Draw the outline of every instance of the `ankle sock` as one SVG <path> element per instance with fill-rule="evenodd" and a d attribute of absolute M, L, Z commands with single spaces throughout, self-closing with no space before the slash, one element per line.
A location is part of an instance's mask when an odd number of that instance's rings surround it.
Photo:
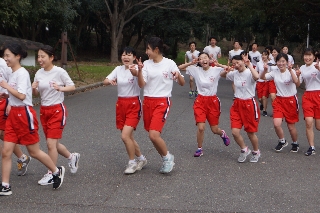
<path fill-rule="evenodd" d="M 315 150 L 315 146 L 311 146 L 311 148 Z"/>
<path fill-rule="evenodd" d="M 71 152 L 70 155 L 68 158 L 68 160 L 71 160 L 73 155 Z"/>
<path fill-rule="evenodd" d="M 27 160 L 28 157 L 24 154 L 18 159 L 23 162 Z"/>
<path fill-rule="evenodd" d="M 59 169 L 57 168 L 56 168 L 56 171 L 51 174 L 56 175 L 60 174 L 59 173 Z"/>
<path fill-rule="evenodd" d="M 287 142 L 285 140 L 285 138 L 280 139 L 278 141 L 282 143 L 283 143 Z"/>
<path fill-rule="evenodd" d="M 2 186 L 3 186 L 7 188 L 11 185 L 8 184 L 10 183 L 2 182 Z"/>
<path fill-rule="evenodd" d="M 294 144 L 298 144 L 297 141 L 295 142 L 292 143 Z"/>
<path fill-rule="evenodd" d="M 247 152 L 248 148 L 248 147 L 243 148 L 245 149 L 241 149 L 241 151 Z"/>
<path fill-rule="evenodd" d="M 130 160 L 129 159 L 128 164 L 135 164 L 137 162 L 134 160 Z"/>
<path fill-rule="evenodd" d="M 138 157 L 138 160 L 146 160 L 145 156 L 143 155 L 142 155 Z"/>

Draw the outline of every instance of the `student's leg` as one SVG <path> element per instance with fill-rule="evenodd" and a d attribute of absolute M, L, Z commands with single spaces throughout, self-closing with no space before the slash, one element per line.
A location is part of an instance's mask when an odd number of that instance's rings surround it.
<path fill-rule="evenodd" d="M 65 147 L 66 146 L 60 143 L 60 139 L 58 139 L 57 142 L 57 148 L 58 154 L 62 155 L 64 157 L 69 159 L 71 154 L 69 150 Z"/>
<path fill-rule="evenodd" d="M 315 126 L 318 131 L 320 131 L 320 119 L 315 119 Z"/>
<path fill-rule="evenodd" d="M 204 138 L 205 124 L 206 123 L 199 123 L 201 122 L 197 123 L 197 140 L 198 148 L 202 148 Z"/>
<path fill-rule="evenodd" d="M 56 172 L 57 168 L 55 164 L 51 158 L 51 157 L 41 150 L 40 151 L 39 143 L 34 143 L 36 144 L 28 145 L 26 146 L 29 153 L 31 157 L 32 157 L 38 160 L 47 167 L 50 171 L 55 172 Z"/>
<path fill-rule="evenodd" d="M 195 91 L 193 90 L 194 86 L 194 80 L 193 76 L 190 75 L 189 78 L 190 91 Z"/>
<path fill-rule="evenodd" d="M 215 134 L 222 136 L 223 134 L 222 130 L 217 126 L 219 125 L 213 125 L 215 126 L 211 126 L 211 131 Z"/>
<path fill-rule="evenodd" d="M 297 136 L 298 138 L 297 134 L 297 131 L 295 125 L 295 123 L 291 124 L 288 124 L 287 122 L 287 126 L 291 136 L 293 142 L 297 142 Z"/>
<path fill-rule="evenodd" d="M 310 146 L 314 146 L 314 138 L 313 123 L 313 119 L 314 121 L 313 117 L 305 117 L 306 129 L 306 134 L 309 145 Z M 317 119 L 316 121 L 316 127 L 317 125 Z M 320 126 L 320 122 L 318 122 L 319 124 L 319 128 Z"/>
<path fill-rule="evenodd" d="M 121 133 L 121 138 L 124 143 L 125 146 L 130 160 L 134 160 L 136 152 L 136 148 L 135 145 L 134 140 L 132 140 L 133 127 L 128 126 L 124 125 L 124 126 Z M 141 153 L 140 154 L 141 156 Z"/>
<path fill-rule="evenodd" d="M 159 131 L 153 130 L 149 130 L 149 137 L 153 144 L 156 149 L 161 156 L 166 156 L 168 154 L 168 150 L 165 142 L 161 137 L 161 133 Z"/>
<path fill-rule="evenodd" d="M 3 144 L 2 155 L 2 182 L 9 183 L 11 170 L 12 165 L 12 161 L 11 157 L 15 146 L 16 144 L 11 142 L 7 142 L 5 140 Z"/>
<path fill-rule="evenodd" d="M 252 144 L 253 148 L 254 151 L 258 151 L 259 149 L 258 142 L 258 138 L 254 132 L 247 132 L 247 134 Z"/>
<path fill-rule="evenodd" d="M 232 134 L 234 138 L 234 139 L 241 149 L 244 149 L 248 146 L 246 146 L 242 136 L 241 136 L 240 132 L 241 130 L 237 128 L 232 128 Z"/>
<path fill-rule="evenodd" d="M 274 93 L 270 93 L 271 101 L 271 103 L 275 100 L 276 96 L 276 94 Z"/>
<path fill-rule="evenodd" d="M 283 139 L 284 138 L 284 134 L 283 130 L 281 126 L 282 122 L 282 118 L 274 118 L 273 120 L 275 131 L 279 139 Z"/>
<path fill-rule="evenodd" d="M 262 97 L 263 111 L 266 111 L 267 110 L 267 106 L 268 98 L 264 96 Z"/>

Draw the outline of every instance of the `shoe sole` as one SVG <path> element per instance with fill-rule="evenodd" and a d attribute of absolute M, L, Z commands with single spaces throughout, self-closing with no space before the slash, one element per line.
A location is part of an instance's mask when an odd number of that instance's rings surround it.
<path fill-rule="evenodd" d="M 38 183 L 38 185 L 44 186 L 53 184 L 53 180 L 51 183 Z"/>
<path fill-rule="evenodd" d="M 306 157 L 307 156 L 315 155 L 317 153 L 313 153 L 309 155 L 310 154 L 305 153 Z"/>
<path fill-rule="evenodd" d="M 7 196 L 12 195 L 12 191 L 8 191 L 10 192 L 0 192 L 0 196 Z"/>
<path fill-rule="evenodd" d="M 299 152 L 297 151 L 299 150 L 290 150 L 290 152 L 295 153 Z"/>
<path fill-rule="evenodd" d="M 128 175 L 133 174 L 138 170 L 136 170 L 132 172 L 124 172 L 124 174 Z"/>
<path fill-rule="evenodd" d="M 282 151 L 284 147 L 288 146 L 288 143 L 285 143 L 282 147 L 281 149 L 277 150 L 275 149 L 276 152 L 278 152 Z"/>
<path fill-rule="evenodd" d="M 32 159 L 29 155 L 28 158 L 29 158 L 29 162 L 26 166 L 25 171 L 23 174 L 18 174 L 18 176 L 24 176 L 26 174 L 28 166 Z"/>
<path fill-rule="evenodd" d="M 73 174 L 75 174 L 77 172 L 79 165 L 80 158 L 80 154 L 78 153 L 77 157 L 78 155 L 77 160 L 75 164 L 76 168 L 76 170 L 74 173 L 70 168 L 70 172 Z"/>
<path fill-rule="evenodd" d="M 61 187 L 62 184 L 64 179 L 65 169 L 62 165 L 61 167 L 61 171 L 60 178 L 61 176 L 60 180 L 61 179 L 60 185 L 56 188 L 52 188 L 54 189 L 57 189 Z"/>
<path fill-rule="evenodd" d="M 171 172 L 172 171 L 175 164 L 173 161 L 173 164 L 171 168 L 168 172 L 160 171 L 158 171 L 162 174 L 167 174 Z"/>
<path fill-rule="evenodd" d="M 194 155 L 194 157 L 199 157 L 203 156 L 203 153 L 199 154 L 201 155 Z"/>

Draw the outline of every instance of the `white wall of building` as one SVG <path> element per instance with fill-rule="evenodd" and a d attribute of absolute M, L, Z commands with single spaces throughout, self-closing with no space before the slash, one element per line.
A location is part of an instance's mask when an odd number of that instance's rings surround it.
<path fill-rule="evenodd" d="M 27 51 L 28 55 L 26 58 L 21 60 L 21 65 L 24 66 L 34 66 L 36 65 L 35 61 L 36 63 L 36 57 L 35 50 L 29 50 Z"/>

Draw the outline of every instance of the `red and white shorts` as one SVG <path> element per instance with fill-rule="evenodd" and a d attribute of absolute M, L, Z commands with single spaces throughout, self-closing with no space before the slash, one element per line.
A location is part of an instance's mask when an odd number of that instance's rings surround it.
<path fill-rule="evenodd" d="M 144 98 L 143 105 L 143 113 L 144 127 L 146 131 L 153 130 L 160 132 L 162 131 L 163 127 L 165 124 L 165 122 L 170 110 L 171 102 L 169 97 L 158 97 L 160 98 L 154 97 L 149 97 L 145 96 Z"/>
<path fill-rule="evenodd" d="M 286 97 L 276 96 L 276 97 L 272 104 L 273 110 L 273 118 L 285 118 L 286 122 L 290 124 L 293 124 L 299 121 L 299 105 L 298 100 L 296 95 L 294 96 Z"/>
<path fill-rule="evenodd" d="M 274 80 L 270 80 L 269 83 L 269 94 L 272 93 L 276 94 L 277 92 L 276 86 L 274 82 Z"/>
<path fill-rule="evenodd" d="M 60 103 L 55 105 L 49 106 L 41 106 L 40 109 L 40 119 L 43 129 L 46 138 L 59 139 L 63 138 L 62 137 L 63 130 L 66 124 L 67 111 L 64 104 Z"/>
<path fill-rule="evenodd" d="M 8 105 L 8 99 L 1 99 L 0 102 L 0 130 L 5 130 L 5 128 L 7 117 L 8 117 L 6 113 L 6 109 Z"/>
<path fill-rule="evenodd" d="M 214 96 L 206 96 L 198 95 L 196 99 L 195 100 L 193 107 L 194 111 L 194 115 L 196 123 L 204 123 L 207 119 L 211 127 L 219 124 L 219 119 L 221 112 L 221 104 L 219 99 L 216 95 Z"/>
<path fill-rule="evenodd" d="M 316 91 L 307 91 L 303 94 L 302 99 L 302 106 L 305 119 L 307 117 L 312 117 L 315 119 L 320 119 L 320 91 L 318 90 Z"/>
<path fill-rule="evenodd" d="M 255 99 L 254 98 L 248 99 L 242 99 L 236 98 L 233 103 L 232 108 L 231 106 L 230 112 L 231 128 L 234 128 L 241 129 L 243 125 L 246 132 L 258 132 L 258 128 L 260 117 L 260 115 L 258 105 Z"/>
<path fill-rule="evenodd" d="M 122 130 L 124 126 L 124 125 L 133 127 L 135 130 L 140 120 L 142 111 L 141 110 L 141 101 L 139 96 L 135 96 L 137 97 L 118 97 L 118 99 L 116 105 L 116 128 Z"/>
<path fill-rule="evenodd" d="M 257 82 L 256 86 L 257 94 L 258 98 L 261 99 L 263 97 L 268 97 L 269 95 L 269 82 L 267 81 L 263 82 Z"/>
<path fill-rule="evenodd" d="M 38 126 L 38 122 L 37 118 L 36 113 L 32 106 L 23 106 L 19 107 L 11 106 L 11 110 L 8 116 L 6 124 L 5 131 L 4 141 L 8 142 L 12 142 L 17 144 L 26 145 L 31 145 L 39 142 Z"/>

